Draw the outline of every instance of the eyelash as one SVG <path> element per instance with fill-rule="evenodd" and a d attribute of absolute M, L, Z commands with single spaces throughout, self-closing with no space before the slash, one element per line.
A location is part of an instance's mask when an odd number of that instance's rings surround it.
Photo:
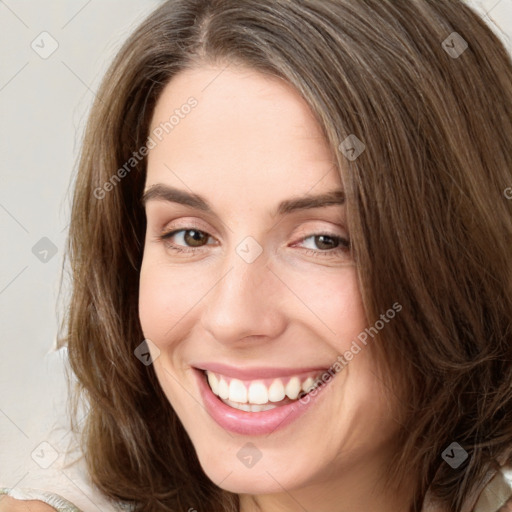
<path fill-rule="evenodd" d="M 348 239 L 326 232 L 321 232 L 319 233 L 314 233 L 303 238 L 298 242 L 303 242 L 311 238 L 315 238 L 321 236 L 325 236 L 330 238 L 339 242 L 339 246 L 332 249 L 324 250 L 302 249 L 308 255 L 316 257 L 332 257 L 334 253 L 341 253 L 345 254 L 350 251 L 350 242 Z M 174 252 L 179 253 L 193 253 L 202 249 L 205 245 L 197 248 L 185 248 L 169 242 L 169 239 L 178 233 L 190 231 L 195 231 L 211 237 L 207 232 L 191 227 L 169 231 L 157 237 L 159 241 L 164 242 L 167 247 Z"/>

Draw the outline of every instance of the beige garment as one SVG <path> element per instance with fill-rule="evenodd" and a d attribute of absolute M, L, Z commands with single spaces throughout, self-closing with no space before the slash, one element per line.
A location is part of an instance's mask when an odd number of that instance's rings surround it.
<path fill-rule="evenodd" d="M 478 499 L 473 512 L 512 512 L 512 466 L 503 466 L 494 476 L 485 487 Z"/>

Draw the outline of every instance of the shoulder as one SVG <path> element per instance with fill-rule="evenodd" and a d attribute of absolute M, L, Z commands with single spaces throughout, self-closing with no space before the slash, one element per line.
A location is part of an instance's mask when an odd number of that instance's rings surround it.
<path fill-rule="evenodd" d="M 475 512 L 512 512 L 512 465 L 505 465 L 500 467 L 486 484 L 479 496 L 477 501 L 472 511 Z"/>
<path fill-rule="evenodd" d="M 57 510 L 45 503 L 39 500 L 18 500 L 10 496 L 4 495 L 0 497 L 0 512 L 54 512 Z"/>

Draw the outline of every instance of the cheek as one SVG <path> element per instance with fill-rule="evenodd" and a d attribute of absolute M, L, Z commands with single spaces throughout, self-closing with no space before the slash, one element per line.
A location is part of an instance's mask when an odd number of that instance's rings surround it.
<path fill-rule="evenodd" d="M 316 330 L 323 340 L 330 340 L 330 344 L 335 345 L 338 350 L 350 345 L 351 340 L 367 327 L 367 322 L 358 281 L 356 267 L 351 265 L 325 271 L 290 273 L 283 279 L 296 294 L 296 298 L 291 295 L 289 300 L 296 304 L 296 311 L 311 326 L 316 326 Z"/>
<path fill-rule="evenodd" d="M 153 261 L 148 257 L 142 264 L 140 276 L 139 299 L 139 316 L 143 332 L 146 337 L 153 340 L 158 345 L 165 344 L 168 339 L 175 337 L 181 326 L 182 321 L 186 315 L 190 313 L 194 306 L 204 294 L 200 279 L 194 279 L 183 270 L 171 268 L 154 257 Z"/>
<path fill-rule="evenodd" d="M 139 298 L 139 316 L 141 324 L 145 337 L 150 339 L 159 338 L 157 335 L 164 327 L 166 315 L 166 311 L 172 311 L 172 295 L 163 291 L 168 289 L 168 283 L 166 283 L 163 275 L 158 270 L 157 266 L 143 261 L 140 277 Z"/>
<path fill-rule="evenodd" d="M 160 349 L 159 357 L 153 362 L 153 367 L 158 380 L 169 401 L 175 409 L 182 410 L 186 406 L 180 399 L 181 395 L 179 386 L 174 375 L 175 366 L 173 360 L 179 353 L 180 344 L 176 341 L 182 336 L 185 322 L 180 322 L 190 309 L 189 303 L 195 298 L 187 296 L 191 293 L 189 287 L 185 286 L 185 280 L 182 273 L 174 271 L 156 258 L 145 257 L 143 261 L 140 275 L 139 294 L 139 317 L 144 337 L 152 341 Z"/>

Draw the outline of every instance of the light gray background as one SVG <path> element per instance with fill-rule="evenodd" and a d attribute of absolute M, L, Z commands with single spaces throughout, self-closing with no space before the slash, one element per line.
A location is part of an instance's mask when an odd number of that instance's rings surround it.
<path fill-rule="evenodd" d="M 161 2 L 157 0 L 84 0 L 78 1 L 0 0 L 0 163 L 1 173 L 0 206 L 1 247 L 0 276 L 1 353 L 0 362 L 0 486 L 34 486 L 35 476 L 42 474 L 49 477 L 56 464 L 47 469 L 41 467 L 61 455 L 59 441 L 51 441 L 51 446 L 39 444 L 50 441 L 48 433 L 57 419 L 65 426 L 63 410 L 66 391 L 63 370 L 64 351 L 53 351 L 57 330 L 57 296 L 69 210 L 70 188 L 86 117 L 101 77 L 116 51 L 142 18 Z M 511 51 L 512 19 L 512 0 L 471 0 L 482 16 L 500 34 Z M 86 510 L 108 510 L 105 506 L 69 473 L 55 471 L 51 478 L 65 480 L 75 489 L 67 494 Z M 44 241 L 37 258 L 31 248 L 46 236 L 58 250 L 54 257 L 44 253 Z M 50 56 L 46 55 L 56 43 L 58 48 Z M 62 426 L 60 440 L 66 437 L 66 428 Z"/>

